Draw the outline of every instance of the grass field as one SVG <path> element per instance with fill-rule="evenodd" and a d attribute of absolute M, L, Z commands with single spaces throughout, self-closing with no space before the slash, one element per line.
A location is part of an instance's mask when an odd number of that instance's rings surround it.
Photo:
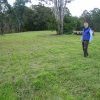
<path fill-rule="evenodd" d="M 39 32 L 30 32 L 14 34 L 10 34 L 2 36 L 0 36 L 0 100 L 100 100 L 100 33 L 96 33 L 94 39 L 94 40 L 89 46 L 89 54 L 90 54 L 88 58 L 84 58 L 82 52 L 81 44 L 80 40 L 80 36 L 72 35 L 65 35 L 59 36 L 55 35 L 55 32 L 45 31 L 41 31 Z"/>

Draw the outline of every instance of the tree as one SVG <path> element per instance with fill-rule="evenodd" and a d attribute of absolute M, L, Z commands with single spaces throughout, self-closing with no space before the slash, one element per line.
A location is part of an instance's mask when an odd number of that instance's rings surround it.
<path fill-rule="evenodd" d="M 32 9 L 34 13 L 33 16 L 33 26 L 34 30 L 49 30 L 53 29 L 51 30 L 55 29 L 55 25 L 56 27 L 55 23 L 56 24 L 54 15 L 49 7 L 46 7 L 42 5 L 32 5 Z"/>
<path fill-rule="evenodd" d="M 0 3 L 0 28 L 2 36 L 4 33 L 4 25 L 5 17 L 5 13 L 7 9 L 6 2 L 8 1 L 4 0 L 1 0 Z"/>
<path fill-rule="evenodd" d="M 86 10 L 84 10 L 81 16 L 81 19 L 82 17 L 83 21 L 87 21 L 92 28 L 93 26 L 91 13 Z"/>
<path fill-rule="evenodd" d="M 28 2 L 32 2 L 29 0 L 16 0 L 15 4 L 14 2 L 14 7 L 15 15 L 17 19 L 18 25 L 18 29 L 19 33 L 21 31 L 23 31 L 24 24 L 23 19 L 23 15 L 25 7 L 25 4 Z"/>
<path fill-rule="evenodd" d="M 93 10 L 89 11 L 85 10 L 84 12 L 83 10 L 83 13 L 80 18 L 83 23 L 84 19 L 86 21 L 88 21 L 89 25 L 94 29 L 92 30 L 99 31 L 100 31 L 100 27 L 99 29 L 100 23 L 100 9 L 98 8 L 94 8 Z"/>
<path fill-rule="evenodd" d="M 23 23 L 24 27 L 23 25 L 23 31 L 32 31 L 47 30 L 55 30 L 55 28 L 56 24 L 54 15 L 49 7 L 47 7 L 40 5 L 33 5 L 32 4 L 31 9 L 27 7 L 24 8 L 23 19 Z"/>
<path fill-rule="evenodd" d="M 65 13 L 67 3 L 69 3 L 73 0 L 39 0 L 41 3 L 44 2 L 47 4 L 50 4 L 52 1 L 53 4 L 51 5 L 54 5 L 53 10 L 57 24 L 57 34 L 59 35 L 63 34 L 63 30 L 64 18 L 64 11 Z"/>
<path fill-rule="evenodd" d="M 90 11 L 92 19 L 93 27 L 95 31 L 99 31 L 100 33 L 100 9 L 98 8 L 94 8 L 94 9 Z"/>

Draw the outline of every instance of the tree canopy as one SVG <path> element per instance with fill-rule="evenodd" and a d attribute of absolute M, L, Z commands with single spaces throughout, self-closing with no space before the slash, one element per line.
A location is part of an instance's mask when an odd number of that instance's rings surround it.
<path fill-rule="evenodd" d="M 7 0 L 1 0 L 0 3 L 0 34 L 7 33 L 19 32 L 28 31 L 48 30 L 55 30 L 59 33 L 57 34 L 66 33 L 72 33 L 73 30 L 82 30 L 83 23 L 84 21 L 88 21 L 91 27 L 96 31 L 100 31 L 100 27 L 99 29 L 100 23 L 100 9 L 98 8 L 94 8 L 94 9 L 90 11 L 84 10 L 81 16 L 79 17 L 72 16 L 69 9 L 65 6 L 66 4 L 67 3 L 72 1 L 68 0 L 70 1 L 63 0 L 63 2 L 61 2 L 57 0 L 38 0 L 41 2 L 37 5 L 32 5 L 29 7 L 28 8 L 25 4 L 28 2 L 30 2 L 30 0 L 16 0 L 13 6 L 9 5 Z M 46 6 L 43 4 L 44 2 L 50 5 L 51 4 L 55 6 Z M 62 5 L 60 4 L 63 3 L 63 10 L 61 10 Z M 62 13 L 63 11 L 63 15 Z"/>

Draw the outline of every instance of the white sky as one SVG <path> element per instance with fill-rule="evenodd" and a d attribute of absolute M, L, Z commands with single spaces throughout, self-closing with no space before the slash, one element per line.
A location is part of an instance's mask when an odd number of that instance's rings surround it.
<path fill-rule="evenodd" d="M 88 11 L 93 9 L 96 8 L 100 8 L 100 0 L 74 0 L 74 1 L 67 5 L 70 11 L 73 16 L 80 16 L 84 10 L 88 10 Z M 14 1 L 15 3 L 15 0 L 9 0 L 7 1 L 11 4 L 13 4 Z M 31 0 L 33 4 L 37 4 L 37 0 Z"/>

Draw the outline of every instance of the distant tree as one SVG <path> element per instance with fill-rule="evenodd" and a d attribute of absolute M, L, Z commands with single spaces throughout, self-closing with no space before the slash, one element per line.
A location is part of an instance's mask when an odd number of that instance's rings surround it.
<path fill-rule="evenodd" d="M 62 33 L 63 35 L 63 31 L 64 17 L 64 13 L 66 9 L 66 4 L 71 2 L 73 0 L 38 0 L 42 3 L 45 2 L 47 4 L 53 3 L 51 4 L 55 6 L 53 8 L 53 12 L 54 12 L 57 24 L 57 34 L 61 35 Z"/>
<path fill-rule="evenodd" d="M 65 35 L 67 33 L 72 33 L 73 30 L 81 30 L 81 24 L 78 18 L 71 16 L 65 16 L 64 19 L 64 31 Z"/>
<path fill-rule="evenodd" d="M 98 8 L 94 8 L 94 9 L 90 11 L 92 17 L 93 27 L 95 31 L 99 31 L 100 33 L 100 9 Z"/>
<path fill-rule="evenodd" d="M 32 8 L 34 12 L 33 19 L 34 19 L 33 26 L 35 30 L 44 30 L 55 29 L 56 24 L 55 26 L 56 23 L 55 21 L 54 14 L 50 11 L 52 10 L 48 7 L 45 7 L 41 5 L 35 5 L 33 6 L 32 7 Z"/>
<path fill-rule="evenodd" d="M 4 32 L 4 27 L 5 15 L 6 10 L 7 12 L 7 7 L 5 3 L 5 1 L 1 0 L 0 3 L 0 31 L 3 36 Z"/>
<path fill-rule="evenodd" d="M 100 31 L 100 27 L 99 29 L 100 23 L 100 9 L 98 8 L 94 8 L 94 9 L 90 11 L 86 11 L 88 10 L 83 11 L 83 13 L 80 18 L 82 22 L 86 20 L 87 22 L 88 20 L 89 25 L 96 31 Z"/>
<path fill-rule="evenodd" d="M 17 18 L 18 24 L 18 29 L 19 33 L 21 31 L 23 31 L 24 22 L 23 21 L 23 15 L 25 7 L 25 3 L 30 2 L 30 0 L 16 0 L 14 4 L 14 8 L 15 14 Z"/>
<path fill-rule="evenodd" d="M 93 26 L 91 13 L 86 10 L 84 10 L 81 16 L 81 19 L 83 19 L 83 21 L 87 21 L 92 28 Z"/>
<path fill-rule="evenodd" d="M 65 14 L 64 21 L 64 33 L 72 33 L 73 30 L 81 30 L 82 26 L 81 25 L 81 20 L 77 17 L 73 17 L 70 12 L 68 8 L 66 8 L 66 10 L 64 14 Z"/>

